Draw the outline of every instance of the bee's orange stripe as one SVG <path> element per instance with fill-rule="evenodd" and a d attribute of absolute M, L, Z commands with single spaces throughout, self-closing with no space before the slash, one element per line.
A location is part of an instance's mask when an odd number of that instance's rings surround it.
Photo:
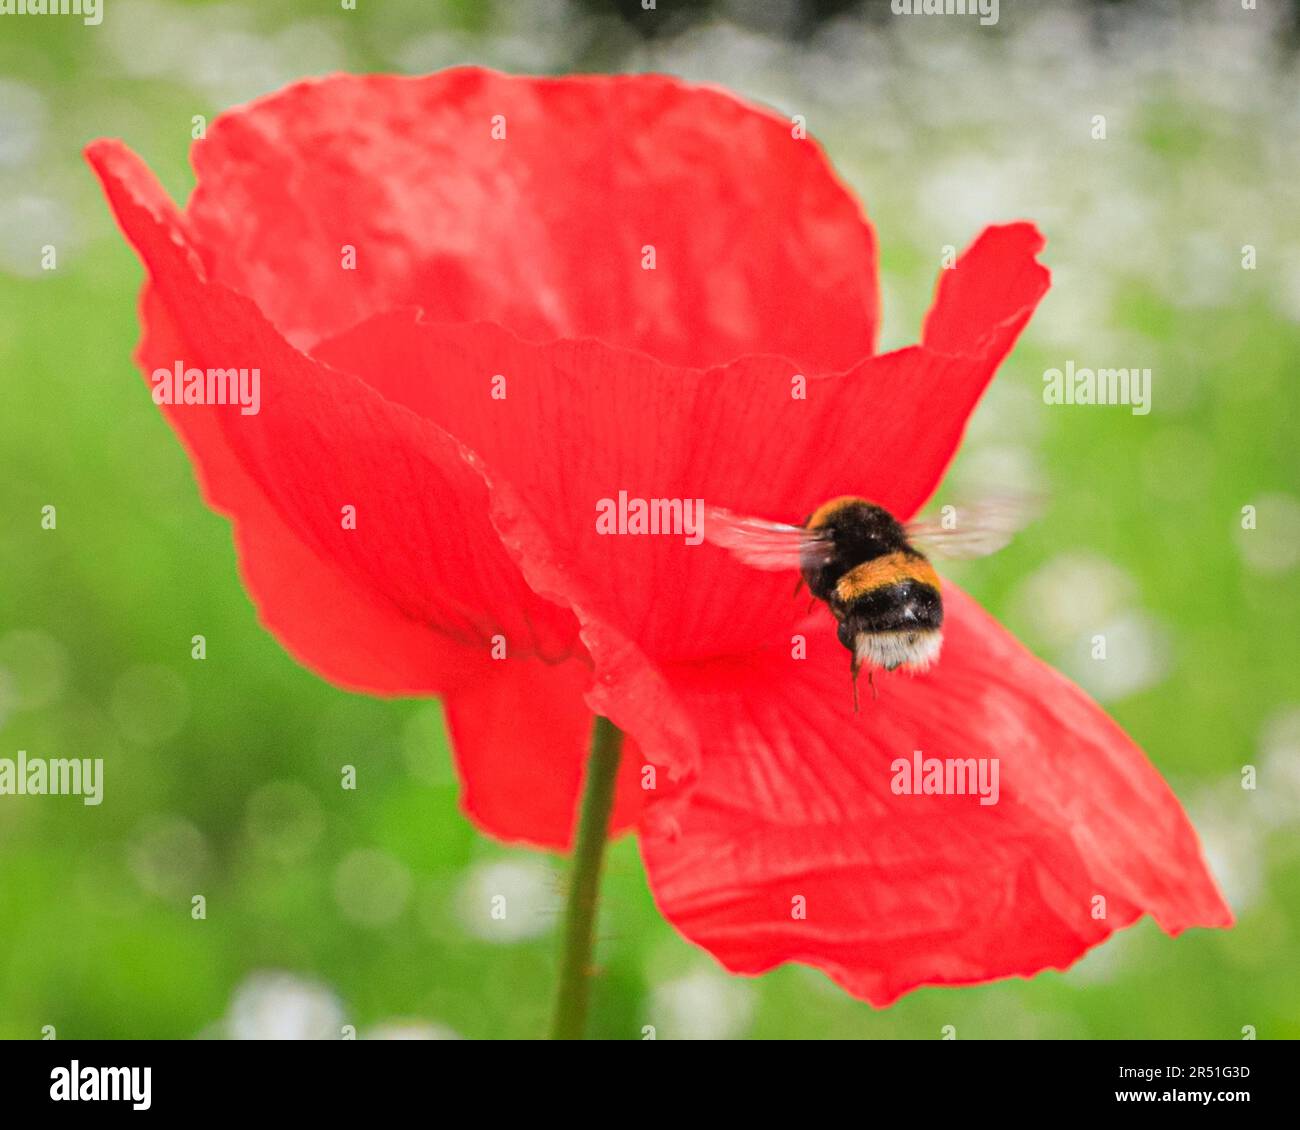
<path fill-rule="evenodd" d="M 847 603 L 874 590 L 910 579 L 928 585 L 938 591 L 940 586 L 939 578 L 934 569 L 924 557 L 911 555 L 900 552 L 884 555 L 863 563 L 850 570 L 841 577 L 836 586 L 836 595 L 840 601 Z"/>
<path fill-rule="evenodd" d="M 864 502 L 864 499 L 854 496 L 840 496 L 826 502 L 813 512 L 806 524 L 806 529 L 815 529 L 826 523 L 833 515 L 837 511 L 848 505 Z"/>

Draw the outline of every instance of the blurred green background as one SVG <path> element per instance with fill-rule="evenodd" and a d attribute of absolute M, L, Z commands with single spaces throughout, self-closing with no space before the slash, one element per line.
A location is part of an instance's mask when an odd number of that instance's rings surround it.
<path fill-rule="evenodd" d="M 894 18 L 881 3 L 673 4 L 528 3 L 332 2 L 108 0 L 100 28 L 66 17 L 0 17 L 0 755 L 104 757 L 107 802 L 0 797 L 0 1037 L 37 1038 L 48 1024 L 62 1037 L 326 1036 L 351 1023 L 364 1036 L 532 1037 L 545 1030 L 564 871 L 561 859 L 490 843 L 463 819 L 437 703 L 377 701 L 337 691 L 294 664 L 259 627 L 237 579 L 228 526 L 200 503 L 189 465 L 132 364 L 140 267 L 118 235 L 78 150 L 96 135 L 123 136 L 183 201 L 191 122 L 304 75 L 339 69 L 417 73 L 464 61 L 516 71 L 662 70 L 720 83 L 806 119 L 875 221 L 882 249 L 885 349 L 915 341 L 945 245 L 965 246 L 986 222 L 1032 217 L 1045 231 L 1056 284 L 979 411 L 945 493 L 1030 484 L 1051 492 L 1049 513 L 1004 553 L 953 572 L 1034 649 L 1085 685 L 1143 745 L 1189 809 L 1240 924 L 1170 940 L 1144 921 L 1065 972 L 964 990 L 922 990 L 879 1012 L 792 966 L 755 980 L 731 977 L 673 933 L 653 909 L 632 838 L 615 844 L 606 877 L 593 1034 L 610 1037 L 785 1037 L 937 1038 L 951 1024 L 960 1038 L 1209 1037 L 1300 1036 L 1300 623 L 1295 596 L 1300 544 L 1300 226 L 1296 222 L 1300 121 L 1293 4 L 1003 2 L 995 28 L 968 18 Z M 1152 368 L 1153 411 L 1044 406 L 1042 371 L 1066 364 Z M 508 895 L 509 923 L 488 920 L 488 898 Z M 361 788 L 339 788 L 342 763 L 357 766 Z M 207 636 L 207 660 L 190 659 L 191 635 Z M 192 894 L 207 896 L 207 920 L 190 919 Z M 57 506 L 58 530 L 41 530 L 42 506 Z M 1242 766 L 1258 767 L 1258 789 L 1241 789 Z M 1089 658 L 1096 633 L 1109 641 L 1104 663 Z M 43 245 L 57 247 L 57 270 L 41 269 Z M 1258 529 L 1240 528 L 1245 505 L 1257 507 Z M 1256 247 L 1257 269 L 1242 269 L 1243 246 Z M 1107 139 L 1092 138 L 1095 114 L 1106 115 Z"/>

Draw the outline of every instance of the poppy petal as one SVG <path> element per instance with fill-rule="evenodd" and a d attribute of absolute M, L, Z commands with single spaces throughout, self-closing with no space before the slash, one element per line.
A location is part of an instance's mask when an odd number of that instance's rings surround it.
<path fill-rule="evenodd" d="M 490 660 L 486 647 L 470 646 L 402 611 L 375 585 L 363 584 L 338 556 L 319 552 L 310 529 L 304 534 L 277 510 L 273 496 L 244 463 L 246 437 L 225 423 L 217 406 L 166 405 L 164 411 L 194 459 L 209 503 L 232 516 L 245 580 L 268 626 L 295 656 L 333 680 L 360 689 L 402 694 L 442 691 L 456 757 L 465 785 L 464 808 L 478 826 L 493 835 L 561 849 L 569 844 L 590 734 L 591 712 L 583 700 L 592 678 L 588 663 L 573 659 L 551 665 L 508 650 L 502 660 Z M 167 226 L 169 205 L 141 167 L 116 147 L 94 153 L 124 224 L 157 280 L 146 287 L 142 304 L 145 332 L 138 358 L 147 370 L 181 356 L 202 367 L 208 348 L 230 349 L 234 334 L 268 335 L 252 312 L 177 264 L 185 248 L 183 225 Z M 441 470 L 457 475 L 455 486 L 477 506 L 483 549 L 495 552 L 498 566 L 514 571 L 486 520 L 487 496 L 480 475 L 458 450 Z M 642 799 L 636 746 L 629 742 L 611 828 L 615 834 L 635 822 Z M 273 422 L 280 453 L 295 452 L 294 432 L 277 398 L 267 395 L 255 420 Z M 266 388 L 307 365 L 273 342 L 263 350 L 270 363 Z M 174 307 L 198 308 L 206 302 L 224 318 L 231 340 L 203 321 L 177 323 Z M 412 462 L 433 458 L 440 445 L 403 450 L 404 430 L 395 426 L 388 443 L 369 446 L 399 453 Z M 468 520 L 444 488 L 434 494 L 448 523 Z M 501 719 L 513 714 L 528 721 L 503 739 Z M 414 489 L 401 497 L 411 521 L 417 514 L 412 498 L 426 497 Z M 312 457 L 313 477 L 327 478 L 330 465 Z M 341 375 L 319 367 L 314 379 L 342 383 Z M 517 581 L 518 588 L 537 605 L 559 613 Z M 341 443 L 345 449 L 360 438 L 344 424 Z"/>
<path fill-rule="evenodd" d="M 917 375 L 910 387 L 912 395 L 903 408 L 906 419 L 887 433 L 893 446 L 884 453 L 896 469 L 887 491 L 875 499 L 904 521 L 911 517 L 932 495 L 957 450 L 971 413 L 1050 286 L 1051 272 L 1035 258 L 1046 242 L 1034 224 L 1022 222 L 987 227 L 949 270 L 942 271 L 935 298 L 924 324 Z"/>
<path fill-rule="evenodd" d="M 941 284 L 931 322 L 941 344 L 957 349 L 949 306 L 971 320 L 971 352 L 945 352 L 923 345 L 868 359 L 842 375 L 805 379 L 776 357 L 748 357 L 713 370 L 673 369 L 651 358 L 591 341 L 530 344 L 497 325 L 443 325 L 409 309 L 382 314 L 313 349 L 315 357 L 362 378 L 385 396 L 452 433 L 516 490 L 511 513 L 530 512 L 533 520 L 515 534 L 516 556 L 529 577 L 548 571 L 547 594 L 603 623 L 657 661 L 735 653 L 788 636 L 801 607 L 792 600 L 794 573 L 761 573 L 685 530 L 686 507 L 720 506 L 765 518 L 800 523 L 822 500 L 846 493 L 869 496 L 905 520 L 927 499 L 954 454 L 970 412 L 1048 284 L 1047 271 L 1033 259 L 1043 240 L 1028 224 L 989 229 L 947 275 L 964 281 Z M 598 526 L 598 514 L 620 506 L 622 495 L 633 505 L 655 499 L 678 508 L 676 532 L 638 536 L 629 521 L 612 534 Z M 964 288 L 985 286 L 993 296 L 979 309 Z M 1021 280 L 1008 290 L 1003 277 Z"/>
<path fill-rule="evenodd" d="M 878 677 L 879 698 L 864 694 L 861 716 L 852 714 L 847 657 L 824 614 L 807 621 L 807 659 L 776 650 L 722 663 L 664 671 L 707 752 L 687 803 L 678 806 L 673 827 L 642 836 L 642 851 L 659 908 L 683 933 L 736 972 L 759 973 L 790 960 L 817 966 L 855 995 L 882 1006 L 920 985 L 971 983 L 1065 966 L 1146 911 L 1171 935 L 1189 926 L 1227 926 L 1232 918 L 1202 859 L 1196 835 L 1172 792 L 1137 747 L 1083 692 L 1030 654 L 966 595 L 946 584 L 945 647 L 939 663 L 928 675 Z M 907 795 L 896 790 L 917 749 L 930 758 L 982 759 L 987 774 L 998 765 L 997 803 L 985 805 L 974 795 Z"/>
<path fill-rule="evenodd" d="M 469 646 L 400 614 L 396 608 L 356 582 L 339 566 L 314 551 L 277 512 L 256 482 L 246 473 L 227 442 L 215 414 L 194 406 L 164 406 L 162 410 L 192 460 L 206 504 L 231 519 L 242 581 L 257 607 L 262 623 L 298 661 L 335 684 L 349 689 L 395 695 L 427 694 L 472 676 L 486 662 L 483 648 Z M 186 355 L 171 318 L 151 286 L 147 286 L 141 300 L 142 338 L 136 359 L 146 373 Z"/>
<path fill-rule="evenodd" d="M 490 663 L 488 671 L 442 696 L 462 787 L 462 807 L 477 827 L 496 838 L 563 850 L 571 846 L 591 736 L 592 714 L 584 697 L 592 679 L 589 665 L 574 659 L 550 666 L 538 660 L 508 659 Z M 644 794 L 640 786 L 641 759 L 633 742 L 625 742 L 611 823 L 611 835 L 616 835 L 637 823 Z"/>
<path fill-rule="evenodd" d="M 144 314 L 165 313 L 170 323 L 150 328 L 147 362 L 166 368 L 247 368 L 261 373 L 259 410 L 245 415 L 238 404 L 173 404 L 168 415 L 191 452 L 210 499 L 241 527 L 238 543 L 263 616 L 294 654 L 350 686 L 390 693 L 432 689 L 457 675 L 459 655 L 467 648 L 485 652 L 494 634 L 509 635 L 514 654 L 564 655 L 574 646 L 576 623 L 570 614 L 530 591 L 487 521 L 487 491 L 462 446 L 435 426 L 388 402 L 358 380 L 301 355 L 284 342 L 248 300 L 204 279 L 183 221 L 142 163 L 118 142 L 97 142 L 87 151 L 125 233 L 150 270 L 151 292 Z M 293 569 L 304 569 L 302 593 L 293 593 Z M 373 653 L 391 643 L 392 655 L 381 663 Z M 371 657 L 346 657 L 353 644 Z M 365 623 L 348 628 L 349 616 L 365 617 Z"/>
<path fill-rule="evenodd" d="M 415 304 L 440 321 L 495 321 L 532 340 L 592 337 L 679 364 L 711 365 L 751 352 L 786 355 L 811 371 L 840 370 L 872 352 L 878 307 L 874 234 L 817 145 L 791 120 L 741 101 L 727 92 L 659 75 L 530 78 L 466 66 L 420 77 L 342 75 L 302 82 L 218 117 L 192 153 L 198 181 L 187 215 L 211 278 L 253 298 L 291 343 L 303 349 L 383 310 Z"/>
<path fill-rule="evenodd" d="M 1045 239 L 1032 223 L 1020 222 L 986 228 L 949 270 L 942 271 L 934 303 L 925 321 L 922 343 L 929 348 L 951 354 L 992 354 L 994 365 L 1004 357 L 1050 284 L 1050 272 L 1035 259 L 1045 246 Z"/>

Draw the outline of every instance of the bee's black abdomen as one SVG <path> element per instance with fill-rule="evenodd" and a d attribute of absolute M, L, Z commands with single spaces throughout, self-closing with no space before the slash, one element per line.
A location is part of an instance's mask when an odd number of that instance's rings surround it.
<path fill-rule="evenodd" d="M 906 579 L 854 596 L 850 601 L 837 601 L 836 613 L 840 618 L 840 641 L 852 650 L 852 639 L 860 632 L 877 633 L 937 630 L 943 625 L 943 610 L 940 594 L 933 585 L 912 579 Z"/>

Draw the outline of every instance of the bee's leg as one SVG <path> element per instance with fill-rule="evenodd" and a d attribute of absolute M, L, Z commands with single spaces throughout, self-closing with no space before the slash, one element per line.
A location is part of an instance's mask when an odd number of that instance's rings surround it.
<path fill-rule="evenodd" d="M 871 689 L 873 702 L 874 701 L 878 700 L 878 690 L 874 683 L 874 667 L 869 667 L 868 672 L 869 685 Z"/>
<path fill-rule="evenodd" d="M 806 580 L 801 573 L 797 582 L 792 597 L 797 598 L 806 585 Z M 819 600 L 810 594 L 809 602 L 806 610 L 806 614 L 812 612 Z"/>
<path fill-rule="evenodd" d="M 858 690 L 858 680 L 859 664 L 856 653 L 851 662 L 851 674 L 853 689 L 853 696 L 854 714 L 860 713 L 859 697 Z"/>

